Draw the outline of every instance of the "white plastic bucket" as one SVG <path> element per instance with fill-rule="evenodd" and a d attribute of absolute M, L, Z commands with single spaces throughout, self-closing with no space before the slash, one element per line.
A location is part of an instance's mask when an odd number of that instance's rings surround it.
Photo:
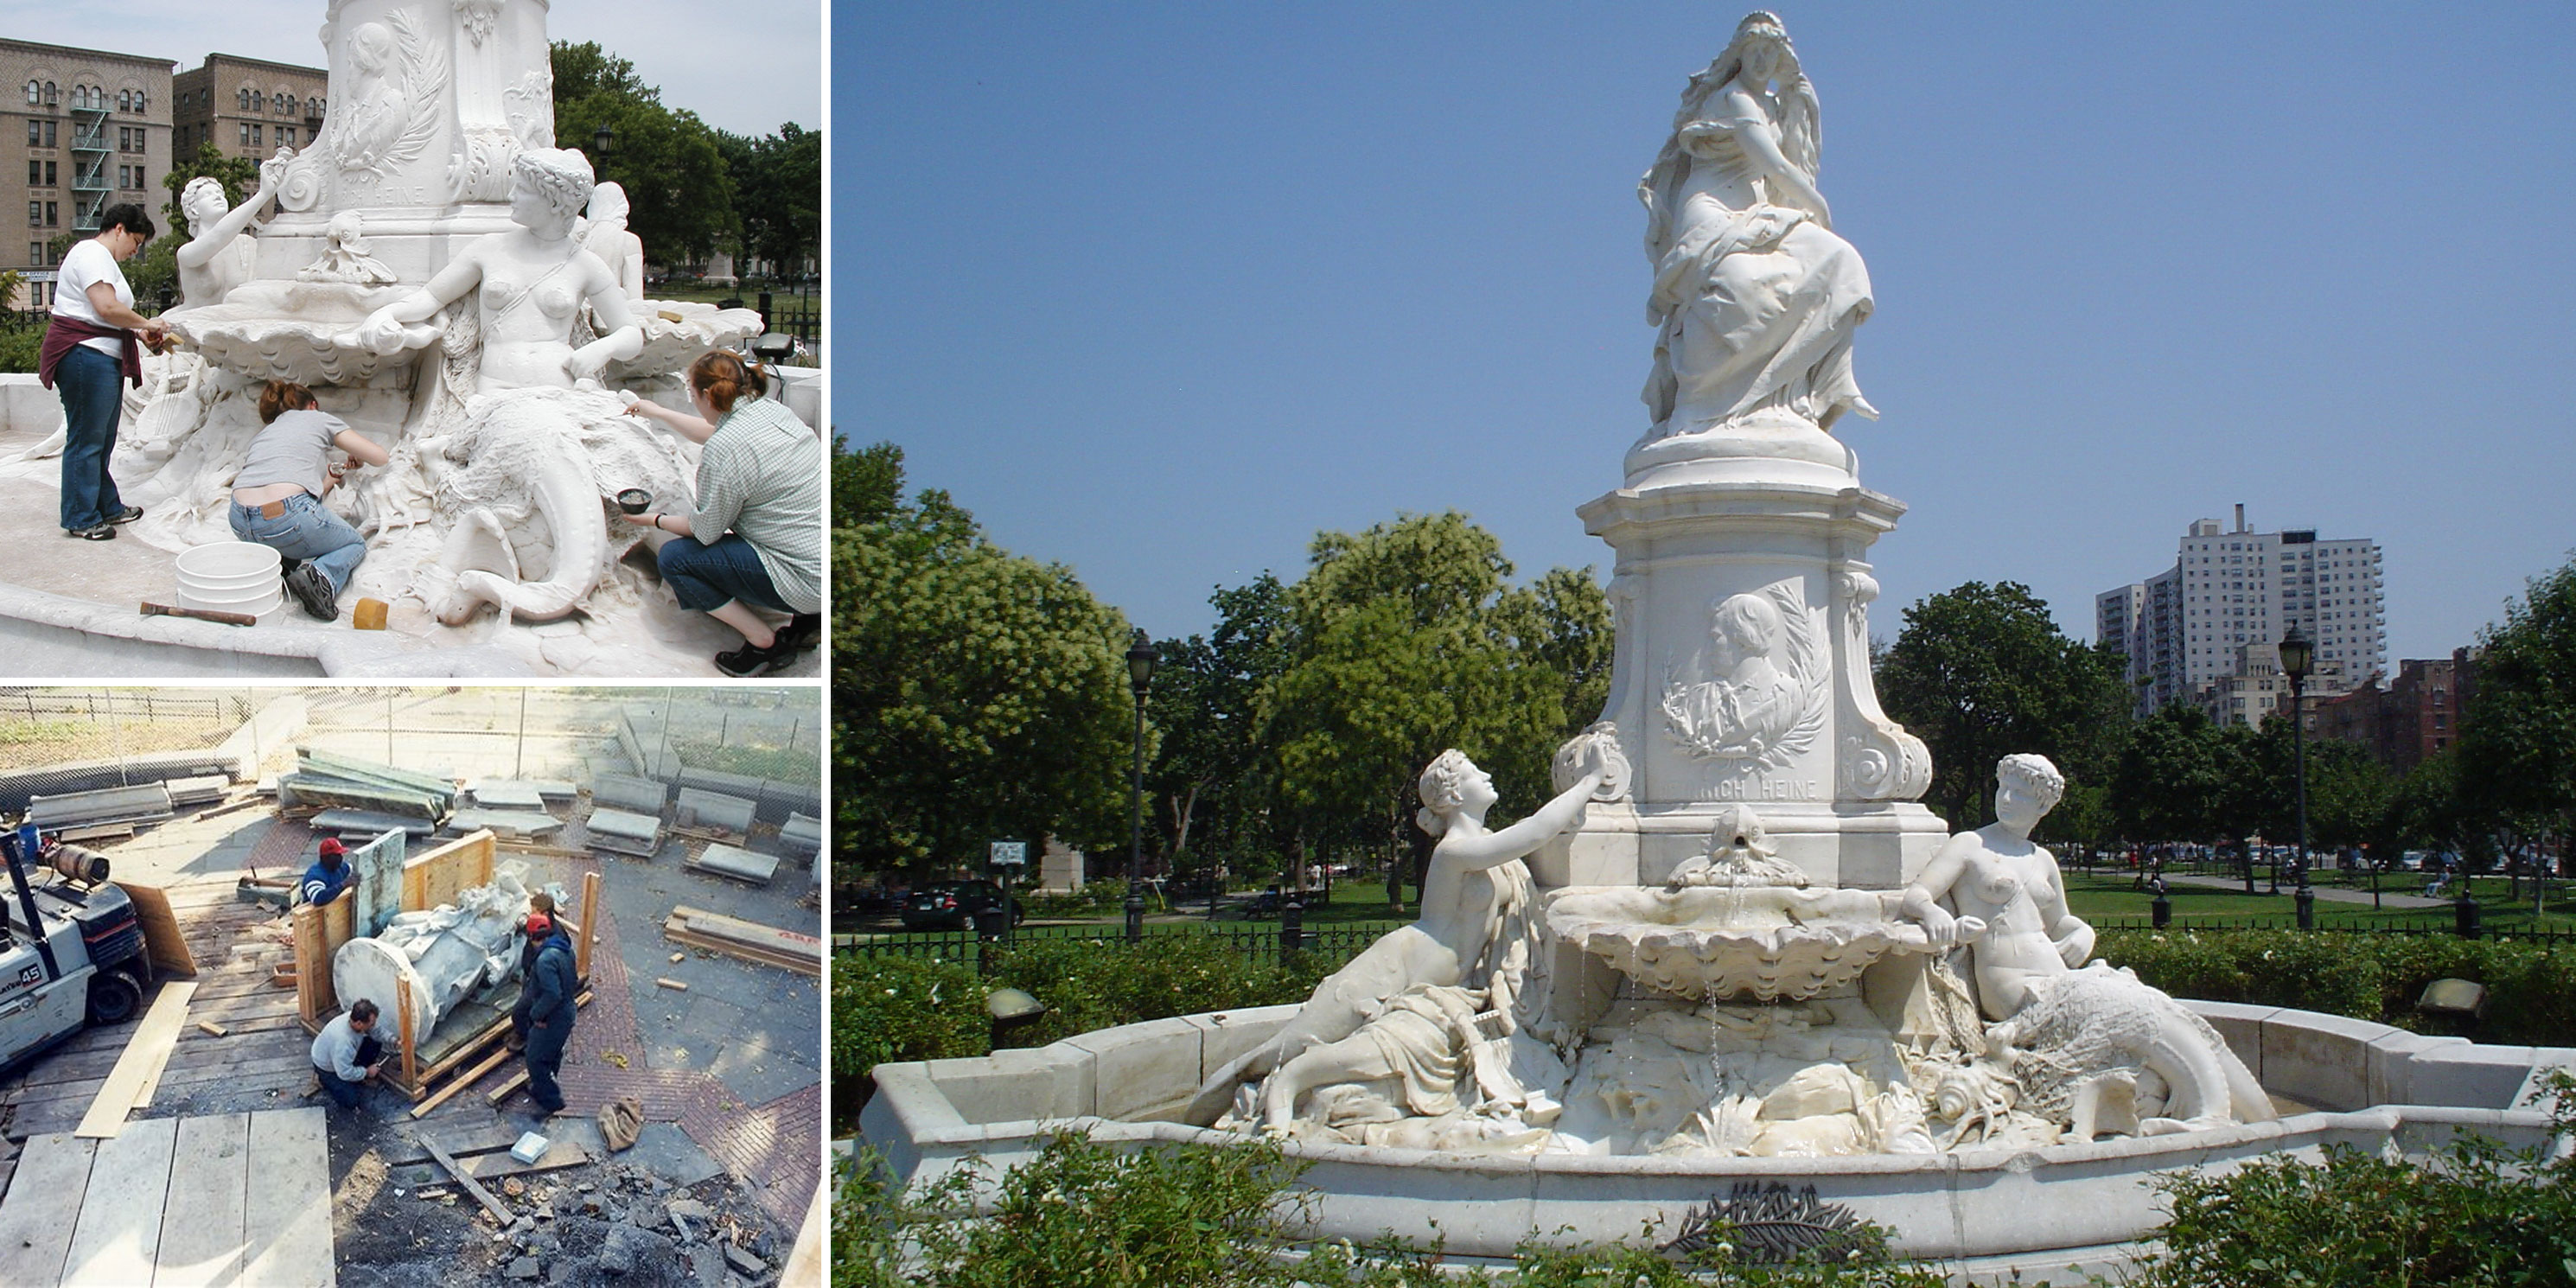
<path fill-rule="evenodd" d="M 257 617 L 276 611 L 283 603 L 280 553 L 272 547 L 248 542 L 223 542 L 191 547 L 176 558 L 179 607 L 241 613 Z"/>

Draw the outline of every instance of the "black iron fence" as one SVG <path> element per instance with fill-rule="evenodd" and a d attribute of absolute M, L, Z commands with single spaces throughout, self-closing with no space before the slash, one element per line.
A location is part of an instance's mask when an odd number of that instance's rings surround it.
<path fill-rule="evenodd" d="M 1305 962 L 1339 966 L 1403 922 L 1385 921 L 1298 928 L 1289 926 L 1147 925 L 1146 941 L 1193 936 L 1209 937 L 1260 964 L 1281 965 L 1293 952 Z M 1008 941 L 965 931 L 834 936 L 835 953 L 860 956 L 890 956 L 953 961 L 980 966 L 985 948 L 1036 943 L 1080 943 L 1123 947 L 1127 943 L 1120 925 L 1106 924 L 1014 928 Z"/>

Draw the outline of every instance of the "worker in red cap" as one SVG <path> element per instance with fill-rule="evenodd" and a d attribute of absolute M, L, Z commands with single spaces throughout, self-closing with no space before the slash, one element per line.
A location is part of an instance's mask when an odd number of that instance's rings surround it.
<path fill-rule="evenodd" d="M 317 906 L 327 904 L 346 890 L 351 880 L 351 870 L 345 858 L 346 848 L 337 838 L 325 838 L 320 843 L 316 862 L 306 870 L 295 889 L 298 902 Z"/>
<path fill-rule="evenodd" d="M 537 955 L 554 931 L 555 904 L 551 894 L 539 889 L 529 895 L 529 910 L 523 922 L 524 940 L 519 960 L 520 996 L 512 1011 L 509 1049 L 515 1051 L 525 1047 L 530 1024 L 530 1010 L 534 992 L 531 987 Z"/>

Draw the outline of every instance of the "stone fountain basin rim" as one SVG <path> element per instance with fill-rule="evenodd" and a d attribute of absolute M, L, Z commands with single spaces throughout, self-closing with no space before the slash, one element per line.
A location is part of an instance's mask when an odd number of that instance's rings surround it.
<path fill-rule="evenodd" d="M 2126 1258 L 2164 1219 L 2148 1187 L 2155 1173 L 2344 1143 L 2369 1150 L 2468 1129 L 2521 1145 L 2546 1136 L 2546 1117 L 2517 1105 L 2542 1066 L 2576 1066 L 2576 1048 L 2483 1046 L 2336 1016 L 2226 1003 L 2193 1002 L 2282 1096 L 2331 1106 L 2278 1121 L 2168 1136 L 1925 1156 L 1782 1159 L 1564 1155 L 1493 1156 L 1307 1143 L 1288 1143 L 1287 1153 L 1315 1166 L 1306 1178 L 1315 1209 L 1306 1237 L 1373 1239 L 1388 1231 L 1423 1240 L 1434 1215 L 1451 1254 L 1502 1257 L 1533 1235 L 1554 1243 L 1633 1240 L 1642 1219 L 1667 1218 L 1715 1193 L 1719 1178 L 1816 1185 L 1820 1196 L 1897 1230 L 1900 1254 L 2063 1270 L 2070 1257 Z M 1283 1006 L 1144 1022 L 987 1057 L 879 1066 L 860 1130 L 907 1182 L 934 1180 L 980 1158 L 1005 1166 L 1033 1157 L 1052 1133 L 1079 1129 L 1116 1145 L 1239 1139 L 1156 1118 L 1186 1100 L 1204 1071 L 1265 1040 L 1297 1010 Z"/>

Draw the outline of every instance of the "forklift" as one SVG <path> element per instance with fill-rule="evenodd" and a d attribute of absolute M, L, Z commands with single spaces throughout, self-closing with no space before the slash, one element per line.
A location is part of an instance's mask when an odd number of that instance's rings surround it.
<path fill-rule="evenodd" d="M 9 888 L 0 895 L 0 923 L 0 1076 L 14 1071 L 89 1025 L 113 1025 L 133 1019 L 152 977 L 142 927 L 126 892 L 110 882 L 108 858 L 84 847 L 44 839 L 32 822 L 0 834 L 0 860 L 8 868 Z"/>

